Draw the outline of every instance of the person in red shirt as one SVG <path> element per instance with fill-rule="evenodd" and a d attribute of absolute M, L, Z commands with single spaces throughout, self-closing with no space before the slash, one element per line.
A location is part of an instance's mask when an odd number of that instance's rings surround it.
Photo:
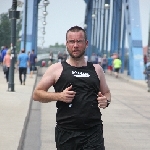
<path fill-rule="evenodd" d="M 4 57 L 3 62 L 3 66 L 6 66 L 7 68 L 6 73 L 5 71 L 6 77 L 6 81 L 8 82 L 9 71 L 11 59 L 11 50 L 9 50 L 11 49 L 7 50 L 6 55 Z"/>

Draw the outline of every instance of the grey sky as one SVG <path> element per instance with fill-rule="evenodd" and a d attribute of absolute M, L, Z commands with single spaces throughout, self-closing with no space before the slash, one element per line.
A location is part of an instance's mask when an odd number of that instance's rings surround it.
<path fill-rule="evenodd" d="M 65 34 L 68 28 L 72 27 L 70 26 L 78 25 L 83 26 L 84 22 L 85 8 L 85 4 L 84 0 L 49 0 L 50 3 L 48 7 L 47 6 L 48 15 L 46 18 L 47 25 L 46 26 L 45 42 L 44 46 L 54 45 L 57 41 L 60 44 L 65 43 Z M 143 46 L 146 46 L 148 42 L 148 28 L 149 24 L 150 4 L 150 0 L 139 0 L 140 8 L 140 14 L 141 20 L 142 32 Z M 0 0 L 1 4 L 0 13 L 7 12 L 8 12 L 8 9 L 11 8 L 12 2 L 12 0 Z M 42 27 L 42 21 L 39 20 L 39 27 Z M 39 12 L 39 16 L 42 16 L 42 11 L 40 8 Z M 41 42 L 42 41 L 38 40 L 38 41 L 39 46 Z M 42 33 L 41 35 L 39 30 L 39 36 L 42 36 Z M 18 9 L 21 10 L 21 8 Z M 23 1 L 25 0 L 21 0 Z"/>

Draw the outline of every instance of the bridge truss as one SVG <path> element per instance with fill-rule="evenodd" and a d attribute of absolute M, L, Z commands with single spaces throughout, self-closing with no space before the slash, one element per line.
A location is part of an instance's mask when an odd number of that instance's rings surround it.
<path fill-rule="evenodd" d="M 139 4 L 139 0 L 84 0 L 86 5 L 85 16 L 85 21 L 84 19 L 85 26 L 85 30 L 86 30 L 89 43 L 86 53 L 89 59 L 91 55 L 93 53 L 103 56 L 105 53 L 107 56 L 114 53 L 118 54 L 123 62 L 121 71 L 123 72 L 125 67 L 125 58 L 128 58 L 128 63 L 127 67 L 128 73 L 131 77 L 131 78 L 139 80 L 140 79 L 144 79 L 143 71 L 144 69 L 143 58 L 142 39 L 141 30 L 140 17 Z M 37 27 L 38 21 L 38 5 L 41 0 L 25 0 L 29 2 L 28 3 L 27 12 L 28 10 L 27 21 L 27 36 L 26 34 L 27 39 L 26 50 L 30 52 L 33 48 L 37 52 L 37 33 L 38 25 Z M 21 44 L 21 48 L 25 47 L 24 46 L 24 31 L 25 11 L 23 15 L 22 39 Z"/>

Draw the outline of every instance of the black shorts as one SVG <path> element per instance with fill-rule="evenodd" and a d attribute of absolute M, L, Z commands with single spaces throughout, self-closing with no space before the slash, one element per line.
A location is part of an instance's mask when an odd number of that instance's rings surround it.
<path fill-rule="evenodd" d="M 30 71 L 35 71 L 35 65 L 30 65 Z"/>
<path fill-rule="evenodd" d="M 102 127 L 103 126 L 100 125 L 96 126 L 86 130 L 69 130 L 61 128 L 57 126 L 56 125 L 55 132 L 55 136 L 56 146 L 57 150 L 105 150 L 104 144 L 103 131 Z"/>
<path fill-rule="evenodd" d="M 120 69 L 121 68 L 116 68 L 115 67 L 114 72 L 117 72 L 118 73 Z"/>

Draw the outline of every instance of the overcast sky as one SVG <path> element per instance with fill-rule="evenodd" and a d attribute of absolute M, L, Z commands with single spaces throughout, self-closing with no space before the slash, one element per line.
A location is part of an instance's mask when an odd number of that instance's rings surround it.
<path fill-rule="evenodd" d="M 48 7 L 47 6 L 48 15 L 46 18 L 47 25 L 46 26 L 45 42 L 44 46 L 54 45 L 57 41 L 60 44 L 65 43 L 65 36 L 66 32 L 70 27 L 75 25 L 79 25 L 83 27 L 84 23 L 85 8 L 85 4 L 84 0 L 49 0 L 50 3 Z M 142 32 L 143 46 L 146 46 L 148 42 L 148 27 L 149 23 L 150 5 L 150 0 L 139 0 L 140 8 L 140 14 L 141 20 Z M 7 12 L 8 12 L 8 9 L 11 8 L 12 2 L 12 0 L 0 0 L 1 5 L 0 3 L 1 8 L 0 9 L 0 13 Z M 42 11 L 40 8 L 39 15 L 40 16 L 42 16 Z M 40 27 L 42 27 L 42 20 L 39 26 Z M 39 46 L 41 42 L 40 40 L 39 40 L 38 41 Z M 21 10 L 21 8 L 18 9 Z M 25 0 L 21 0 L 23 1 Z"/>

